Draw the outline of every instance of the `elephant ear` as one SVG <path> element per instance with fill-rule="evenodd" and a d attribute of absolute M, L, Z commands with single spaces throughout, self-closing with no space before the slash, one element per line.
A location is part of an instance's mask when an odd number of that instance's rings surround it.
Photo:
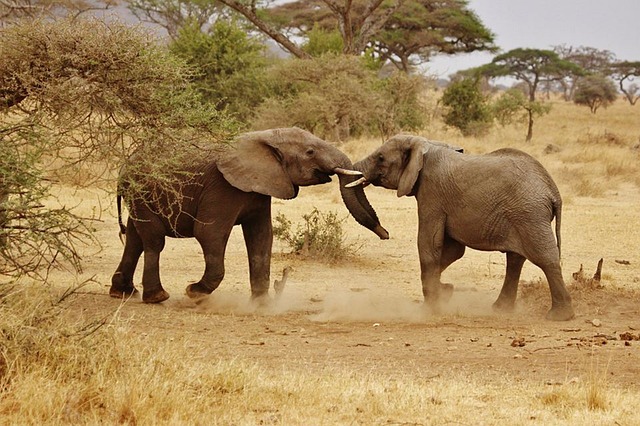
<path fill-rule="evenodd" d="M 291 199 L 297 196 L 298 189 L 293 184 L 283 166 L 283 157 L 281 152 L 269 143 L 268 134 L 259 135 L 264 132 L 255 132 L 253 137 L 239 140 L 225 151 L 217 163 L 218 168 L 228 182 L 235 187 L 245 192 L 254 192 L 282 199 Z"/>
<path fill-rule="evenodd" d="M 411 194 L 418 178 L 420 172 L 423 166 L 424 156 L 424 152 L 420 145 L 414 142 L 408 149 L 408 159 L 404 168 L 400 175 L 397 192 L 397 197 L 407 196 Z"/>

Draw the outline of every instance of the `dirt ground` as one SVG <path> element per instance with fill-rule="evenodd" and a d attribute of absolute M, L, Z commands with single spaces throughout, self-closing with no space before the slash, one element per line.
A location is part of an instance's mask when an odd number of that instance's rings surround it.
<path fill-rule="evenodd" d="M 248 266 L 240 227 L 235 228 L 226 255 L 226 276 L 216 293 L 197 305 L 183 294 L 186 285 L 199 279 L 204 266 L 196 240 L 169 240 L 161 259 L 161 277 L 171 299 L 159 305 L 146 305 L 136 298 L 122 303 L 107 296 L 111 276 L 119 261 L 123 247 L 118 239 L 115 209 L 97 224 L 102 251 L 86 255 L 85 275 L 98 281 L 83 289 L 72 309 L 81 316 L 115 313 L 129 323 L 128 333 L 137 333 L 141 339 L 163 339 L 170 343 L 193 348 L 193 359 L 242 359 L 273 371 L 343 370 L 358 375 L 376 374 L 430 378 L 444 376 L 453 371 L 471 376 L 480 375 L 485 380 L 558 384 L 597 376 L 618 387 L 640 387 L 640 341 L 626 339 L 640 339 L 640 274 L 638 209 L 640 192 L 636 186 L 623 186 L 601 198 L 568 197 L 565 201 L 562 223 L 563 274 L 575 301 L 576 319 L 558 323 L 543 319 L 551 303 L 546 283 L 539 283 L 543 273 L 529 262 L 525 266 L 516 312 L 510 315 L 493 313 L 490 305 L 500 292 L 506 260 L 502 254 L 470 251 L 443 274 L 443 281 L 455 284 L 455 293 L 443 315 L 427 315 L 422 306 L 416 243 L 417 217 L 414 198 L 397 199 L 393 192 L 369 187 L 366 193 L 392 238 L 384 242 L 349 218 L 345 222 L 348 241 L 359 246 L 351 259 L 333 266 L 288 254 L 283 244 L 275 242 L 271 281 L 280 278 L 284 267 L 293 267 L 282 296 L 268 307 L 257 309 L 249 303 Z M 273 216 L 281 212 L 296 223 L 314 207 L 348 216 L 339 196 L 336 182 L 321 187 L 303 188 L 297 200 L 273 202 Z M 573 285 L 571 276 L 584 264 L 585 274 L 591 277 L 600 258 L 604 259 L 601 289 L 590 289 Z M 92 209 L 91 200 L 78 194 L 83 208 Z"/>

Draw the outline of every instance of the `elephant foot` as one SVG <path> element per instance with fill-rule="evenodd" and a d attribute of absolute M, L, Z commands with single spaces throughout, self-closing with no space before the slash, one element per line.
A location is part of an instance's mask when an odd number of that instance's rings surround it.
<path fill-rule="evenodd" d="M 138 293 L 138 291 L 130 280 L 124 279 L 122 272 L 118 271 L 112 276 L 112 284 L 109 291 L 109 295 L 114 298 L 127 298 Z"/>
<path fill-rule="evenodd" d="M 121 299 L 130 297 L 139 294 L 138 290 L 133 286 L 125 287 L 117 287 L 112 285 L 109 291 L 109 296 L 115 298 Z"/>
<path fill-rule="evenodd" d="M 499 312 L 506 313 L 510 313 L 514 311 L 515 307 L 515 301 L 511 300 L 507 300 L 499 297 L 493 304 L 492 307 L 494 311 Z"/>
<path fill-rule="evenodd" d="M 189 298 L 194 299 L 200 299 L 206 297 L 214 291 L 207 288 L 200 283 L 195 283 L 187 286 L 186 289 L 186 294 Z"/>
<path fill-rule="evenodd" d="M 163 289 L 151 292 L 147 291 L 143 291 L 143 295 L 142 299 L 144 303 L 160 303 L 168 299 L 171 296 Z"/>
<path fill-rule="evenodd" d="M 263 292 L 257 293 L 256 292 L 252 292 L 251 298 L 251 302 L 255 305 L 259 307 L 266 307 L 270 306 L 272 301 L 268 294 L 268 290 Z"/>
<path fill-rule="evenodd" d="M 575 318 L 575 313 L 571 305 L 564 305 L 560 306 L 553 306 L 548 312 L 546 316 L 546 320 L 559 321 L 567 321 Z"/>
<path fill-rule="evenodd" d="M 446 283 L 441 283 L 440 288 L 440 292 L 439 299 L 442 303 L 446 303 L 450 300 L 452 296 L 454 291 L 454 287 L 452 284 Z"/>

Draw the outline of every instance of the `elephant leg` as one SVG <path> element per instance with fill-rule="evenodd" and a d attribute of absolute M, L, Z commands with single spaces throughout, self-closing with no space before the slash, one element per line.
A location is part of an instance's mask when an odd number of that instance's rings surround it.
<path fill-rule="evenodd" d="M 557 321 L 564 321 L 572 319 L 576 316 L 572 306 L 571 298 L 567 290 L 563 279 L 560 265 L 558 260 L 558 263 L 541 266 L 549 284 L 552 301 L 552 306 L 546 316 L 547 319 Z"/>
<path fill-rule="evenodd" d="M 444 223 L 420 217 L 418 237 L 418 246 L 420 261 L 422 289 L 425 303 L 431 307 L 434 312 L 438 312 L 440 307 L 441 299 L 441 284 L 440 280 L 441 272 L 441 262 L 445 235 L 444 234 Z"/>
<path fill-rule="evenodd" d="M 224 277 L 225 273 L 224 258 L 227 244 L 233 225 L 230 224 L 226 225 L 222 225 L 216 229 L 211 225 L 203 225 L 202 229 L 197 232 L 196 237 L 202 248 L 205 262 L 205 270 L 203 275 L 199 282 L 191 284 L 186 287 L 186 293 L 188 297 L 195 299 L 201 298 L 210 294 L 217 289 Z M 218 229 L 226 229 L 225 233 L 219 233 Z"/>
<path fill-rule="evenodd" d="M 507 252 L 506 255 L 507 261 L 506 272 L 504 282 L 499 296 L 493 305 L 494 310 L 511 312 L 514 309 L 516 300 L 520 276 L 522 268 L 526 259 L 525 257 L 514 252 Z"/>
<path fill-rule="evenodd" d="M 121 261 L 112 277 L 112 284 L 109 293 L 110 297 L 119 298 L 127 297 L 139 293 L 134 285 L 133 280 L 136 267 L 140 257 L 143 251 L 143 247 L 141 239 L 131 219 L 129 219 L 127 224 L 125 245 L 123 255 Z"/>
<path fill-rule="evenodd" d="M 451 264 L 463 256 L 466 248 L 464 245 L 456 241 L 445 235 L 440 263 L 440 271 L 441 273 Z M 440 290 L 443 301 L 448 301 L 452 296 L 454 289 L 453 285 L 448 283 L 440 283 Z"/>
<path fill-rule="evenodd" d="M 251 298 L 255 300 L 267 298 L 270 284 L 270 265 L 273 239 L 270 208 L 270 204 L 262 211 L 261 211 L 250 220 L 243 222 L 242 227 L 249 260 L 249 268 L 251 291 Z"/>
<path fill-rule="evenodd" d="M 143 240 L 144 246 L 144 266 L 142 279 L 143 291 L 142 301 L 146 303 L 159 303 L 169 299 L 169 294 L 163 288 L 160 280 L 159 265 L 160 254 L 164 248 L 165 242 L 165 237 L 163 233 L 159 233 L 154 226 L 154 232 L 150 232 L 146 233 L 152 237 Z"/>
<path fill-rule="evenodd" d="M 550 228 L 547 234 L 539 236 L 535 241 L 539 241 L 541 243 L 530 248 L 527 257 L 532 263 L 541 268 L 545 275 L 549 284 L 552 302 L 552 306 L 545 317 L 550 320 L 559 321 L 569 320 L 575 317 L 575 313 L 572 306 L 572 301 L 564 282 L 561 269 L 559 253 L 553 233 Z"/>

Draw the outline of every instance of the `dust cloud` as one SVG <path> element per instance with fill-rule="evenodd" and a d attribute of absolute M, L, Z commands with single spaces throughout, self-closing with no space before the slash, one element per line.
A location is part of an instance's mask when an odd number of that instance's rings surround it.
<path fill-rule="evenodd" d="M 278 315 L 294 312 L 308 312 L 310 321 L 321 322 L 356 322 L 360 321 L 371 322 L 401 322 L 414 323 L 425 322 L 434 317 L 421 301 L 404 294 L 395 294 L 391 295 L 376 293 L 376 289 L 342 290 L 331 291 L 321 297 L 310 297 L 308 292 L 294 288 L 289 288 L 279 296 L 261 304 L 254 302 L 244 293 L 218 290 L 208 297 L 195 301 L 185 298 L 175 302 L 180 308 L 188 308 L 209 313 L 229 315 Z M 479 316 L 492 315 L 491 305 L 495 298 L 493 294 L 465 289 L 455 290 L 450 300 L 442 306 L 440 315 Z"/>
<path fill-rule="evenodd" d="M 396 295 L 391 296 L 376 294 L 373 290 L 361 293 L 345 292 L 337 292 L 327 295 L 320 312 L 311 316 L 312 321 L 337 321 L 406 322 L 410 323 L 425 322 L 434 317 L 428 308 L 419 300 L 411 300 L 408 296 Z M 491 304 L 493 300 L 492 296 L 484 293 L 464 291 L 454 293 L 450 300 L 442 306 L 440 315 L 482 316 L 491 314 Z"/>

